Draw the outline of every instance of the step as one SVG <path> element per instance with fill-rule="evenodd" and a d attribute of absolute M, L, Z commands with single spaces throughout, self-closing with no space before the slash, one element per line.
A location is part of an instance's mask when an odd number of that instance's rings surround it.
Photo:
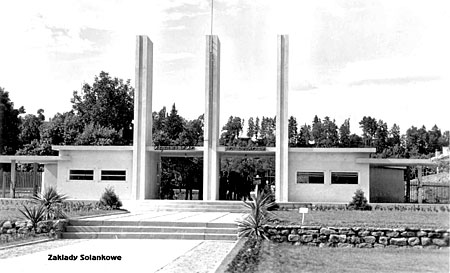
<path fill-rule="evenodd" d="M 167 211 L 188 212 L 220 212 L 239 213 L 244 213 L 249 212 L 243 209 L 224 209 L 204 208 L 182 208 L 162 207 L 150 207 L 148 208 L 130 209 L 130 211 L 135 212 L 157 211 Z"/>
<path fill-rule="evenodd" d="M 217 223 L 207 222 L 209 223 L 201 222 L 182 222 L 160 221 L 132 221 L 120 220 L 116 221 L 106 220 L 69 220 L 69 226 L 156 226 L 161 227 L 159 226 L 170 227 L 193 227 L 216 228 L 237 228 L 237 223 Z"/>
<path fill-rule="evenodd" d="M 193 233 L 167 233 L 137 232 L 124 232 L 120 233 L 110 232 L 100 232 L 102 233 L 94 232 L 65 232 L 61 235 L 63 239 L 174 239 L 197 240 L 218 240 L 237 241 L 237 234 L 215 234 Z"/>
<path fill-rule="evenodd" d="M 91 232 L 102 233 L 106 232 L 125 233 L 133 232 L 140 233 L 194 233 L 217 234 L 237 234 L 237 228 L 208 228 L 186 227 L 177 227 L 155 226 L 146 226 L 142 227 L 136 226 L 66 226 L 66 232 Z"/>

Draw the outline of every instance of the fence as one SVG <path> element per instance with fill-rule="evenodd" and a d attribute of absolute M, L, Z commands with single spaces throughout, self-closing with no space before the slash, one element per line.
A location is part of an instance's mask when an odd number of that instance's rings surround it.
<path fill-rule="evenodd" d="M 33 187 L 35 186 L 38 193 L 41 187 L 42 177 L 42 172 L 35 172 L 37 173 L 29 172 L 16 172 L 15 196 L 16 197 L 30 197 L 33 193 Z M 11 172 L 3 172 L 3 183 L 0 184 L 0 197 L 6 198 L 13 198 L 10 194 L 11 178 Z"/>
<path fill-rule="evenodd" d="M 422 184 L 423 192 L 423 203 L 429 203 L 450 204 L 450 184 L 432 183 L 428 183 L 426 184 Z M 411 181 L 410 190 L 410 199 L 409 199 L 411 203 L 415 203 L 419 200 L 417 199 L 418 193 L 418 184 Z"/>

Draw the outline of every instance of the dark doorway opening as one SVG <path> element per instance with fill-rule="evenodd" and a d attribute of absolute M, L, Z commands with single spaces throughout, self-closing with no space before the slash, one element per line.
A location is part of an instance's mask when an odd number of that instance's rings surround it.
<path fill-rule="evenodd" d="M 160 180 L 160 194 L 158 198 L 168 200 L 202 200 L 203 192 L 203 157 L 161 157 Z"/>
<path fill-rule="evenodd" d="M 260 191 L 275 193 L 275 156 L 256 156 L 252 157 L 244 156 L 222 156 L 220 161 L 219 192 L 219 200 L 245 200 L 250 199 L 250 193 L 256 190 L 256 187 Z"/>

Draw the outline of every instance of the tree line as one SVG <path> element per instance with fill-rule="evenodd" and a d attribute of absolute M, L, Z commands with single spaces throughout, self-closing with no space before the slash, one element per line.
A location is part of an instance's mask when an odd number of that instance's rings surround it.
<path fill-rule="evenodd" d="M 6 90 L 0 87 L 0 154 L 43 155 L 54 155 L 50 145 L 132 145 L 133 137 L 133 106 L 134 89 L 128 81 L 113 77 L 102 71 L 94 80 L 92 84 L 84 83 L 80 92 L 74 91 L 71 101 L 72 109 L 66 112 L 58 113 L 46 122 L 43 109 L 39 109 L 36 114 L 26 114 L 23 107 L 16 109 Z M 449 131 L 443 131 L 435 124 L 429 131 L 425 126 L 419 127 L 412 126 L 406 130 L 406 134 L 401 134 L 399 126 L 395 123 L 390 127 L 383 120 L 365 115 L 359 123 L 363 135 L 351 134 L 349 118 L 339 126 L 334 119 L 327 116 L 322 119 L 316 115 L 310 124 L 299 125 L 295 117 L 291 116 L 288 123 L 289 147 L 376 147 L 376 157 L 415 158 L 427 158 L 442 147 L 449 145 Z M 165 106 L 159 111 L 153 112 L 153 143 L 157 146 L 203 146 L 203 115 L 191 120 L 181 117 L 174 103 L 169 113 Z M 219 144 L 224 146 L 235 147 L 275 147 L 276 117 L 250 117 L 245 128 L 245 119 L 232 115 L 222 128 Z"/>

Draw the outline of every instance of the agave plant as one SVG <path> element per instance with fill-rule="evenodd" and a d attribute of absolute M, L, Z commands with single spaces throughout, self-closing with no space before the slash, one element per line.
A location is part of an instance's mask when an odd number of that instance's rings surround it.
<path fill-rule="evenodd" d="M 29 209 L 24 205 L 24 210 L 19 209 L 20 212 L 24 215 L 26 219 L 30 221 L 34 230 L 36 230 L 37 225 L 40 221 L 44 220 L 45 216 L 46 213 L 45 208 L 43 205 L 35 206 Z"/>
<path fill-rule="evenodd" d="M 59 194 L 54 187 L 49 187 L 45 189 L 44 193 L 39 193 L 34 196 L 33 195 L 33 199 L 39 202 L 43 207 L 45 211 L 45 219 L 49 220 L 52 219 L 66 218 L 60 206 L 68 197 L 64 194 Z"/>
<path fill-rule="evenodd" d="M 272 201 L 273 199 L 271 194 L 261 192 L 256 196 L 255 196 L 251 202 L 244 201 L 245 206 L 251 209 L 251 213 L 243 219 L 238 221 L 238 233 L 239 237 L 248 237 L 261 238 L 268 239 L 264 232 L 263 226 L 266 224 L 270 216 L 269 208 L 275 206 L 275 202 Z"/>

